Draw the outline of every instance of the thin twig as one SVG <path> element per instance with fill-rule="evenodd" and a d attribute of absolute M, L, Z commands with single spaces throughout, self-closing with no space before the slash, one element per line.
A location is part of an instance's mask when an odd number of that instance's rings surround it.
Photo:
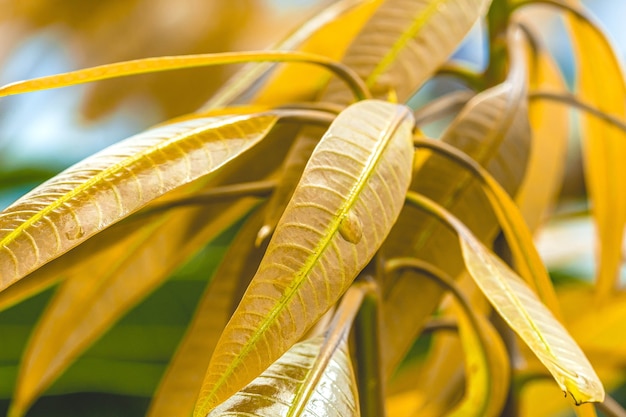
<path fill-rule="evenodd" d="M 530 100 L 545 99 L 571 106 L 588 113 L 608 123 L 613 125 L 626 133 L 626 122 L 591 105 L 577 99 L 577 97 L 568 93 L 559 93 L 542 90 L 535 90 L 528 93 L 528 95 Z"/>

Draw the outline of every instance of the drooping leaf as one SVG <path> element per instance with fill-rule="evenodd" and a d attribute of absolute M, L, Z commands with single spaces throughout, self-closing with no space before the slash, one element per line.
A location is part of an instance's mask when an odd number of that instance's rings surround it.
<path fill-rule="evenodd" d="M 263 218 L 263 210 L 258 210 L 246 222 L 237 234 L 203 296 L 188 330 L 169 366 L 154 396 L 147 415 L 148 417 L 174 416 L 187 417 L 192 413 L 212 353 L 222 332 L 239 301 L 245 288 L 254 274 L 264 252 L 263 248 L 255 248 L 254 242 Z"/>
<path fill-rule="evenodd" d="M 453 160 L 465 169 L 471 172 L 479 180 L 503 231 L 515 263 L 516 268 L 520 274 L 537 294 L 544 304 L 550 308 L 553 313 L 558 316 L 559 312 L 559 306 L 553 286 L 547 271 L 534 245 L 532 236 L 518 208 L 512 199 L 493 177 L 483 168 L 460 151 L 442 142 L 417 138 L 414 142 L 417 147 L 433 150 Z"/>
<path fill-rule="evenodd" d="M 353 370 L 345 341 L 338 346 L 323 362 L 317 361 L 324 343 L 324 337 L 319 337 L 296 344 L 264 372 L 242 390 L 227 400 L 208 414 L 208 416 L 225 416 L 223 415 L 266 417 L 294 415 L 319 415 L 340 417 L 359 416 L 358 394 Z M 298 404 L 301 392 L 306 390 L 311 392 L 304 400 L 305 404 Z M 300 412 L 296 414 L 292 409 L 299 405 Z M 315 367 L 322 368 L 318 371 Z"/>
<path fill-rule="evenodd" d="M 507 322 L 528 345 L 552 374 L 562 390 L 569 393 L 577 404 L 582 402 L 601 401 L 605 398 L 602 384 L 582 351 L 563 327 L 536 297 L 520 278 L 513 273 L 503 262 L 489 252 L 479 242 L 464 237 L 460 240 L 468 269 L 492 304 Z"/>
<path fill-rule="evenodd" d="M 5 288 L 29 273 L 164 194 L 201 177 L 216 173 L 234 159 L 263 139 L 280 118 L 275 114 L 199 119 L 161 127 L 137 135 L 110 147 L 75 165 L 27 194 L 0 214 L 0 246 L 0 290 Z"/>
<path fill-rule="evenodd" d="M 207 241 L 230 226 L 254 206 L 254 201 L 241 201 L 234 204 L 224 203 L 208 208 L 193 208 L 172 213 L 159 219 L 142 225 L 137 234 L 132 231 L 137 227 L 133 223 L 120 225 L 121 229 L 113 228 L 106 230 L 92 245 L 90 241 L 71 252 L 72 257 L 85 258 L 77 262 L 81 269 L 74 267 L 73 271 L 58 289 L 32 334 L 24 354 L 12 406 L 12 416 L 22 415 L 36 397 L 40 395 L 86 349 L 106 331 L 114 322 L 171 274 L 175 268 L 183 262 Z M 109 262 L 105 268 L 101 262 L 105 260 Z M 121 235 L 123 245 L 117 244 Z"/>
<path fill-rule="evenodd" d="M 581 114 L 585 177 L 592 204 L 593 215 L 596 223 L 599 242 L 597 274 L 597 283 L 598 297 L 605 298 L 614 290 L 618 278 L 622 255 L 621 251 L 626 221 L 626 181 L 626 133 L 620 129 L 590 115 Z M 580 99 L 595 106 L 600 110 L 623 120 L 626 116 L 626 84 L 620 63 L 606 37 L 588 21 L 578 16 L 567 14 L 566 23 L 571 29 L 571 38 L 577 63 L 576 89 Z M 573 6 L 577 5 L 578 1 L 568 0 Z"/>
<path fill-rule="evenodd" d="M 347 344 L 347 339 L 356 316 L 369 292 L 375 288 L 366 281 L 351 286 L 343 298 L 326 331 L 324 336 L 317 336 L 295 345 L 258 377 L 242 390 L 211 411 L 207 416 L 219 416 L 227 414 L 253 416 L 272 416 L 276 415 L 297 416 L 303 415 L 360 416 L 357 385 Z M 294 351 L 302 354 L 292 355 Z"/>
<path fill-rule="evenodd" d="M 515 199 L 530 230 L 536 230 L 544 220 L 547 211 L 554 202 L 564 175 L 568 137 L 569 115 L 567 109 L 557 103 L 552 103 L 546 100 L 534 99 L 529 102 L 529 118 L 532 130 L 532 145 L 526 174 Z M 532 43 L 526 46 L 528 53 L 529 71 L 529 91 L 540 89 L 559 92 L 566 91 L 567 87 L 564 79 L 552 58 L 538 40 L 534 39 Z"/>
<path fill-rule="evenodd" d="M 351 106 L 338 116 L 315 150 L 285 212 L 278 225 L 258 271 L 236 312 L 226 328 L 214 353 L 194 414 L 200 416 L 243 387 L 296 342 L 337 300 L 378 249 L 402 207 L 404 194 L 410 180 L 412 157 L 411 131 L 412 119 L 406 107 L 378 101 L 364 101 Z"/>
<path fill-rule="evenodd" d="M 514 194 L 522 181 L 529 150 L 529 131 L 526 102 L 526 80 L 524 64 L 519 58 L 513 60 L 508 78 L 505 82 L 482 92 L 473 97 L 445 131 L 441 140 L 460 149 L 489 171 L 509 194 Z M 418 151 L 411 189 L 438 202 L 456 215 L 485 243 L 493 240 L 498 229 L 498 222 L 490 203 L 480 189 L 481 185 L 471 174 L 460 169 L 456 163 L 425 151 Z M 436 285 L 412 271 L 406 271 L 386 284 L 385 316 L 389 318 L 382 330 L 386 333 L 383 339 L 388 347 L 384 348 L 386 373 L 390 375 L 407 352 L 425 322 L 439 302 L 442 292 Z M 417 257 L 432 264 L 440 266 L 448 274 L 455 277 L 463 271 L 463 263 L 456 236 L 424 214 L 412 207 L 406 206 L 380 252 L 386 257 Z M 419 293 L 419 303 L 415 298 Z"/>
<path fill-rule="evenodd" d="M 405 258 L 391 260 L 386 264 L 387 269 L 407 268 L 419 270 L 440 286 L 450 292 L 456 302 L 451 305 L 447 304 L 442 307 L 441 314 L 451 314 L 456 318 L 460 338 L 464 353 L 465 371 L 465 388 L 463 397 L 458 403 L 450 397 L 457 393 L 452 382 L 459 373 L 456 360 L 447 353 L 454 352 L 459 348 L 449 345 L 450 339 L 446 334 L 439 340 L 440 334 L 435 335 L 436 339 L 431 347 L 435 367 L 431 368 L 438 374 L 444 374 L 441 385 L 432 384 L 438 379 L 432 374 L 426 376 L 422 373 L 416 373 L 415 386 L 425 392 L 428 398 L 416 414 L 443 413 L 446 408 L 453 404 L 444 414 L 452 416 L 500 416 L 508 391 L 510 368 L 508 356 L 504 345 L 498 334 L 481 312 L 477 305 L 473 305 L 457 284 L 439 268 L 416 259 Z"/>
<path fill-rule="evenodd" d="M 577 404 L 585 402 L 602 401 L 604 397 L 604 389 L 594 370 L 585 355 L 567 331 L 541 302 L 523 280 L 518 276 L 501 260 L 484 246 L 465 225 L 439 205 L 424 197 L 410 192 L 407 199 L 412 203 L 439 218 L 456 231 L 460 242 L 466 267 L 484 294 L 502 317 L 527 345 L 550 372 L 563 392 L 569 393 Z"/>
<path fill-rule="evenodd" d="M 342 62 L 353 69 L 361 76 L 377 98 L 387 98 L 390 92 L 394 92 L 399 101 L 404 101 L 434 73 L 456 49 L 461 41 L 491 2 L 490 0 L 388 0 L 379 7 L 348 49 Z M 350 101 L 344 87 L 332 81 L 325 99 L 344 104 Z"/>
<path fill-rule="evenodd" d="M 299 42 L 297 50 L 326 56 L 331 59 L 339 61 L 350 43 L 363 26 L 383 1 L 379 0 L 344 0 L 332 4 L 322 12 L 317 15 L 317 19 L 311 19 L 289 38 L 279 46 L 279 50 Z M 259 92 L 253 97 L 253 102 L 271 105 L 281 105 L 292 102 L 314 100 L 329 80 L 329 73 L 314 67 L 295 64 L 277 70 Z"/>

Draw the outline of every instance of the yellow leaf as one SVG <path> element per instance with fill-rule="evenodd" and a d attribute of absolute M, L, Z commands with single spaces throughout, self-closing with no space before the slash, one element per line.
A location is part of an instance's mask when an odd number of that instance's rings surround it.
<path fill-rule="evenodd" d="M 278 225 L 257 273 L 216 347 L 194 414 L 201 416 L 245 385 L 295 343 L 337 300 L 372 257 L 384 239 L 400 211 L 411 174 L 412 152 L 411 131 L 414 123 L 406 107 L 378 101 L 362 101 L 348 108 L 337 117 L 315 150 L 285 212 Z M 359 243 L 348 242 L 338 232 L 344 222 L 352 222 L 355 217 L 371 227 L 363 228 Z"/>
<path fill-rule="evenodd" d="M 144 132 L 112 146 L 75 165 L 32 191 L 0 213 L 0 291 L 29 273 L 166 193 L 202 177 L 217 173 L 230 162 L 262 140 L 278 121 L 279 117 L 271 114 L 199 119 L 160 127 Z"/>
<path fill-rule="evenodd" d="M 231 243 L 220 266 L 213 276 L 197 308 L 193 319 L 154 396 L 147 414 L 150 417 L 188 417 L 192 412 L 212 353 L 223 330 L 236 307 L 244 291 L 258 266 L 264 250 L 253 245 L 258 230 L 263 220 L 263 210 L 259 209 L 247 220 Z"/>
<path fill-rule="evenodd" d="M 321 336 L 295 345 L 258 377 L 244 388 L 209 413 L 206 417 L 215 417 L 224 415 L 270 417 L 279 416 L 314 415 L 334 417 L 360 416 L 355 377 L 345 340 L 337 346 L 324 346 L 324 337 Z M 322 350 L 331 348 L 330 352 L 324 354 Z M 308 395 L 303 395 L 308 390 Z"/>
<path fill-rule="evenodd" d="M 520 60 L 516 59 L 513 63 L 508 79 L 503 83 L 478 94 L 471 99 L 443 134 L 442 141 L 460 149 L 489 171 L 509 194 L 514 194 L 523 178 L 529 149 L 529 128 L 526 109 L 525 68 Z M 428 155 L 421 160 L 418 156 L 426 151 L 418 151 L 411 189 L 436 201 L 459 217 L 484 242 L 492 242 L 498 230 L 498 223 L 491 204 L 481 191 L 479 182 L 469 173 L 459 168 L 457 164 L 438 155 Z M 384 285 L 386 293 L 384 313 L 385 321 L 384 331 L 386 372 L 389 376 L 400 362 L 415 339 L 425 321 L 437 305 L 441 296 L 441 289 L 412 272 L 407 271 Z M 457 276 L 463 271 L 463 263 L 456 236 L 413 207 L 406 207 L 380 251 L 384 257 L 415 256 L 440 267 L 451 276 Z M 418 302 L 406 294 L 420 294 Z"/>
<path fill-rule="evenodd" d="M 597 278 L 597 287 L 598 299 L 605 299 L 615 288 L 619 275 L 619 270 L 622 260 L 621 250 L 626 222 L 626 169 L 626 132 L 591 115 L 581 114 L 585 176 L 599 239 Z M 567 25 L 571 28 L 571 38 L 577 63 L 576 91 L 581 101 L 586 102 L 609 114 L 616 116 L 623 120 L 626 116 L 626 87 L 621 66 L 608 40 L 587 21 L 577 16 L 568 14 L 566 20 Z M 575 5 L 579 2 L 567 1 Z"/>
<path fill-rule="evenodd" d="M 555 202 L 564 174 L 569 134 L 569 111 L 560 104 L 540 99 L 534 99 L 529 102 L 529 118 L 532 130 L 532 145 L 526 175 L 515 198 L 521 212 L 530 230 L 534 231 L 542 224 L 548 211 Z M 526 45 L 529 65 L 529 87 L 530 91 L 539 89 L 556 92 L 564 92 L 568 90 L 564 79 L 554 61 L 542 45 L 535 38 L 535 43 Z"/>
<path fill-rule="evenodd" d="M 34 330 L 25 351 L 19 372 L 17 386 L 11 407 L 11 416 L 22 415 L 36 397 L 42 393 L 72 363 L 117 320 L 148 293 L 162 283 L 176 268 L 210 239 L 226 229 L 253 207 L 255 201 L 241 201 L 234 204 L 222 203 L 209 208 L 195 207 L 171 213 L 156 220 L 137 224 L 133 222 L 123 223 L 109 229 L 94 241 L 88 241 L 59 260 L 64 264 L 75 264 L 67 278 L 59 287 Z"/>
<path fill-rule="evenodd" d="M 440 206 L 425 197 L 410 192 L 407 197 L 410 202 L 442 220 L 458 234 L 466 267 L 482 291 L 497 311 L 509 325 L 522 339 L 550 372 L 561 389 L 570 394 L 576 403 L 599 401 L 604 400 L 604 388 L 585 355 L 563 326 L 557 321 L 549 310 L 538 300 L 536 296 L 520 277 L 515 274 L 506 264 L 488 250 L 471 232 L 466 226 Z"/>
<path fill-rule="evenodd" d="M 490 4 L 491 0 L 387 0 L 379 7 L 350 46 L 342 62 L 357 72 L 360 77 L 364 79 L 377 98 L 385 99 L 394 90 L 398 101 L 406 101 L 448 58 L 457 48 L 460 42 Z M 345 88 L 336 82 L 331 82 L 326 98 L 330 101 L 344 104 L 350 101 L 350 97 L 345 94 Z"/>

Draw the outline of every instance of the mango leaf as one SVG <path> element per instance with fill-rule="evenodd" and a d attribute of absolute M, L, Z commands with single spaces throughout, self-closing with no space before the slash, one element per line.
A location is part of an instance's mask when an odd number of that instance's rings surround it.
<path fill-rule="evenodd" d="M 465 359 L 465 388 L 463 397 L 452 409 L 445 411 L 446 416 L 500 416 L 508 391 L 510 368 L 507 351 L 498 334 L 476 306 L 472 305 L 470 300 L 447 274 L 437 267 L 416 259 L 403 258 L 390 260 L 385 266 L 387 270 L 395 270 L 399 268 L 409 268 L 419 270 L 443 288 L 449 291 L 454 298 L 455 303 L 442 307 L 442 314 L 450 314 L 457 318 L 458 330 Z M 444 336 L 440 341 L 437 334 L 431 349 L 436 355 L 431 358 L 437 367 L 431 368 L 425 366 L 425 370 L 436 369 L 436 373 L 445 375 L 443 385 L 435 387 L 433 383 L 438 379 L 433 375 L 429 378 L 422 373 L 417 373 L 414 386 L 431 394 L 418 413 L 443 413 L 446 406 L 457 401 L 442 394 L 447 391 L 454 396 L 455 390 L 449 389 L 456 384 L 451 383 L 458 374 L 459 367 L 449 365 L 456 363 L 449 354 L 459 348 L 449 345 L 450 337 Z M 447 370 L 442 372 L 442 367 Z"/>
<path fill-rule="evenodd" d="M 442 142 L 417 138 L 414 142 L 417 147 L 436 151 L 456 162 L 465 169 L 469 170 L 480 182 L 502 229 L 514 259 L 516 268 L 520 274 L 555 315 L 559 315 L 559 304 L 550 278 L 537 250 L 534 245 L 532 236 L 518 208 L 511 198 L 495 179 L 483 168 L 460 151 Z"/>
<path fill-rule="evenodd" d="M 114 322 L 171 274 L 175 268 L 197 251 L 203 244 L 230 226 L 254 206 L 254 201 L 240 201 L 234 204 L 224 203 L 207 208 L 196 207 L 172 213 L 140 228 L 138 233 L 131 233 L 136 224 L 124 225 L 131 232 L 122 238 L 123 245 L 116 244 L 123 229 L 112 228 L 104 232 L 103 238 L 81 245 L 72 256 L 85 255 L 85 260 L 76 263 L 80 266 L 61 284 L 33 332 L 24 354 L 12 407 L 12 415 L 21 415 L 38 395 L 42 393 L 79 355 L 105 332 Z M 105 258 L 108 262 L 107 267 L 103 267 L 102 262 Z M 107 245 L 106 238 L 114 241 Z"/>
<path fill-rule="evenodd" d="M 264 248 L 256 248 L 253 243 L 263 219 L 263 209 L 257 209 L 242 227 L 233 240 L 220 266 L 212 278 L 198 306 L 193 319 L 154 396 L 147 414 L 149 417 L 174 416 L 185 417 L 191 415 L 212 353 L 223 330 L 235 309 L 243 293 L 260 262 Z"/>
<path fill-rule="evenodd" d="M 368 294 L 375 290 L 375 286 L 366 281 L 352 285 L 345 294 L 324 336 L 317 336 L 295 345 L 258 377 L 242 390 L 211 411 L 208 416 L 219 416 L 227 414 L 253 416 L 268 416 L 281 415 L 298 416 L 303 415 L 360 416 L 357 386 L 347 345 L 347 338 L 353 326 L 354 320 Z M 299 352 L 294 357 L 293 352 Z"/>
<path fill-rule="evenodd" d="M 489 5 L 491 0 L 389 0 L 384 2 L 367 23 L 348 49 L 342 62 L 357 72 L 377 98 L 387 98 L 390 92 L 394 92 L 399 101 L 404 101 L 434 73 L 439 66 L 445 62 Z M 343 86 L 332 80 L 324 99 L 345 105 L 350 99 Z"/>
<path fill-rule="evenodd" d="M 460 242 L 466 267 L 484 294 L 502 317 L 521 338 L 550 372 L 561 389 L 572 396 L 576 404 L 604 400 L 604 391 L 603 386 L 585 355 L 567 331 L 541 302 L 523 280 L 518 276 L 501 260 L 486 248 L 471 232 L 466 226 L 443 208 L 425 197 L 409 192 L 407 200 L 440 219 L 456 231 Z"/>
<path fill-rule="evenodd" d="M 518 276 L 514 273 L 502 262 L 477 241 L 464 236 L 460 239 L 468 269 L 494 307 L 507 322 L 528 345 L 552 374 L 562 390 L 569 393 L 577 404 L 592 401 L 602 401 L 604 397 L 604 390 L 600 381 L 581 349 L 563 327 Z"/>
<path fill-rule="evenodd" d="M 277 122 L 280 117 L 270 114 L 201 119 L 165 126 L 144 132 L 112 146 L 75 165 L 32 191 L 0 213 L 0 291 L 29 273 L 162 195 L 194 180 L 217 172 L 242 153 L 262 140 Z"/>
<path fill-rule="evenodd" d="M 384 239 L 400 211 L 411 174 L 412 152 L 411 132 L 413 121 L 406 107 L 378 101 L 362 101 L 348 108 L 337 117 L 315 150 L 285 212 L 278 225 L 258 271 L 216 347 L 194 414 L 201 416 L 243 387 L 296 342 L 337 300 L 372 257 Z M 373 225 L 364 229 L 363 224 Z"/>
<path fill-rule="evenodd" d="M 273 65 L 269 63 L 249 64 L 228 81 L 203 107 L 201 111 L 224 106 L 236 102 L 245 101 L 246 95 L 255 94 L 249 101 L 259 104 L 282 105 L 293 102 L 313 100 L 328 78 L 328 74 L 310 66 L 292 65 L 277 69 L 270 75 L 268 80 L 264 82 L 263 77 L 267 76 Z M 383 0 L 340 0 L 323 9 L 286 38 L 270 49 L 286 51 L 295 50 L 323 55 L 334 60 L 339 60 L 354 37 L 374 11 Z M 252 91 L 262 83 L 258 92 Z"/>
<path fill-rule="evenodd" d="M 342 417 L 359 416 L 358 394 L 356 390 L 356 383 L 346 342 L 334 347 L 333 351 L 325 353 L 319 350 L 329 349 L 324 344 L 324 337 L 320 336 L 295 345 L 250 384 L 209 413 L 208 416 L 221 416 L 225 415 L 269 417 L 284 415 L 318 415 Z M 300 413 L 293 411 L 297 407 Z M 308 391 L 308 396 L 302 394 Z M 320 361 L 318 357 L 326 359 Z"/>
<path fill-rule="evenodd" d="M 597 277 L 598 298 L 606 298 L 614 289 L 619 276 L 619 270 L 622 260 L 621 250 L 626 222 L 626 180 L 626 133 L 617 127 L 604 122 L 590 115 L 581 114 L 584 159 L 585 165 L 585 177 L 592 205 L 592 211 L 597 227 L 599 242 Z M 623 120 L 626 116 L 626 86 L 622 69 L 611 45 L 601 31 L 582 16 L 567 14 L 566 22 L 571 31 L 571 38 L 577 63 L 576 91 L 581 100 Z M 575 6 L 579 2 L 567 1 Z"/>
<path fill-rule="evenodd" d="M 509 75 L 505 82 L 482 92 L 473 97 L 445 131 L 441 140 L 459 149 L 488 170 L 510 195 L 514 194 L 523 178 L 530 145 L 526 101 L 526 79 L 524 62 L 515 54 Z M 469 173 L 462 170 L 454 162 L 425 151 L 418 151 L 411 189 L 436 201 L 458 216 L 483 242 L 490 242 L 496 236 L 498 223 L 491 204 L 481 191 L 479 182 Z M 442 294 L 442 290 L 428 280 L 411 271 L 406 271 L 384 284 L 386 296 L 383 316 L 389 317 L 382 328 L 385 333 L 385 366 L 387 375 L 391 375 L 412 344 L 424 323 L 438 304 Z M 404 209 L 381 250 L 383 257 L 417 257 L 429 263 L 440 266 L 449 275 L 456 277 L 464 270 L 462 258 L 456 236 L 413 207 L 408 206 Z M 419 293 L 419 303 L 415 298 Z"/>
<path fill-rule="evenodd" d="M 530 231 L 536 230 L 543 222 L 548 210 L 555 201 L 564 175 L 569 134 L 568 130 L 569 122 L 569 111 L 561 105 L 537 98 L 529 101 L 529 118 L 532 130 L 532 143 L 526 175 L 515 199 Z M 536 37 L 526 45 L 529 74 L 529 87 L 530 91 L 538 89 L 557 92 L 568 91 L 565 81 L 554 61 Z"/>

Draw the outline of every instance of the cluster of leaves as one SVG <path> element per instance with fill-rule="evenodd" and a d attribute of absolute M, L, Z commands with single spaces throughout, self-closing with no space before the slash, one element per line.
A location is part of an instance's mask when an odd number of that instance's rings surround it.
<path fill-rule="evenodd" d="M 195 254 L 235 225 L 239 226 L 220 264 L 212 275 L 187 330 L 147 410 L 150 416 L 260 415 L 429 415 L 484 416 L 516 415 L 526 387 L 551 376 L 574 403 L 599 402 L 605 414 L 625 413 L 605 392 L 602 382 L 614 388 L 624 382 L 622 340 L 607 326 L 588 327 L 604 314 L 619 322 L 624 316 L 617 287 L 626 210 L 625 82 L 619 65 L 603 33 L 572 0 L 341 0 L 323 10 L 271 51 L 192 55 L 127 61 L 13 84 L 0 88 L 0 97 L 128 75 L 184 68 L 251 62 L 197 112 L 174 119 L 118 143 L 82 161 L 31 191 L 0 214 L 0 309 L 8 309 L 54 285 L 58 285 L 24 352 L 9 416 L 20 417 L 102 334 Z M 563 179 L 568 136 L 567 105 L 580 110 L 588 188 L 600 243 L 596 284 L 555 289 L 532 243 L 532 233 L 549 217 Z M 534 27 L 526 26 L 520 12 L 544 4 L 565 17 L 578 62 L 576 92 L 572 95 Z M 471 28 L 485 17 L 490 62 L 482 72 L 448 60 Z M 416 109 L 406 104 L 425 82 L 438 76 L 453 77 L 467 86 Z M 452 119 L 437 140 L 425 137 L 420 128 L 451 115 Z M 539 415 L 559 400 L 537 399 L 531 415 Z M 594 416 L 595 408 L 588 404 L 575 408 L 581 416 Z M 406 355 L 417 345 L 423 352 Z"/>

